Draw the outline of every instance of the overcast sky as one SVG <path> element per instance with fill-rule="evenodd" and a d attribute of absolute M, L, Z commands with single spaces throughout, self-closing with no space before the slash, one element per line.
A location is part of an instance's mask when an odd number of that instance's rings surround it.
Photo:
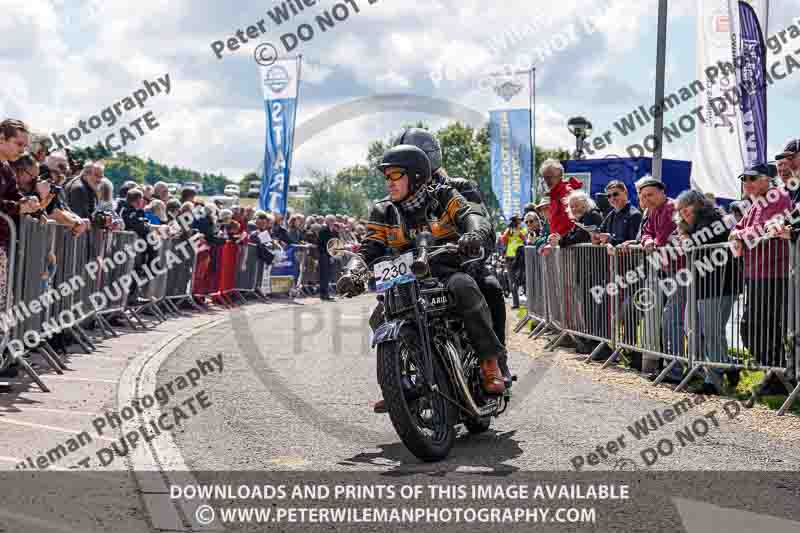
<path fill-rule="evenodd" d="M 205 172 L 222 172 L 235 180 L 256 167 L 263 156 L 265 117 L 258 70 L 252 54 L 256 44 L 265 41 L 278 43 L 281 36 L 338 1 L 322 0 L 291 21 L 277 26 L 267 15 L 274 2 L 184 0 L 3 0 L 0 15 L 0 115 L 22 118 L 40 132 L 63 132 L 133 93 L 144 81 L 170 75 L 171 92 L 150 98 L 143 109 L 126 112 L 116 126 L 99 128 L 102 138 L 147 111 L 152 111 L 160 126 L 127 146 L 130 153 Z M 613 122 L 640 105 L 653 105 L 657 0 L 526 1 L 432 0 L 424 2 L 349 0 L 361 9 L 339 24 L 295 49 L 305 57 L 297 126 L 326 110 L 357 99 L 382 94 L 407 94 L 442 99 L 487 113 L 480 78 L 507 65 L 526 68 L 532 60 L 537 70 L 536 120 L 537 144 L 549 148 L 575 145 L 564 124 L 569 117 L 581 114 L 591 119 L 599 133 L 613 128 Z M 336 124 L 300 147 L 294 155 L 294 177 L 300 178 L 312 169 L 329 170 L 364 161 L 368 142 L 394 133 L 402 123 L 423 120 L 438 128 L 453 119 L 434 115 L 396 111 L 371 114 Z M 667 92 L 675 90 L 694 80 L 695 0 L 670 0 Z M 793 99 L 800 83 L 800 71 L 769 89 L 769 155 L 791 136 L 800 134 L 790 123 L 797 112 Z M 216 59 L 209 43 L 227 38 L 264 18 L 267 33 Z M 785 27 L 800 14 L 800 0 L 772 0 L 770 31 Z M 665 146 L 665 157 L 690 159 L 693 137 Z M 614 137 L 615 144 L 599 154 L 624 154 L 624 148 L 635 139 Z M 671 113 L 674 120 L 700 103 L 689 102 Z M 563 47 L 545 58 L 536 51 L 549 44 Z"/>

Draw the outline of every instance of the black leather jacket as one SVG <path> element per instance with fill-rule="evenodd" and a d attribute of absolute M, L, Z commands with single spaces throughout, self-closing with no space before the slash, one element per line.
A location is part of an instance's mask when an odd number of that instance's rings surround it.
<path fill-rule="evenodd" d="M 495 228 L 492 222 L 482 194 L 476 182 L 463 178 L 453 177 L 443 178 L 439 177 L 439 184 L 446 185 L 456 189 L 467 201 L 471 203 L 478 213 L 485 217 L 489 222 L 493 236 L 491 240 L 484 243 L 487 255 L 490 255 L 496 251 Z"/>
<path fill-rule="evenodd" d="M 481 193 L 476 183 L 468 179 L 453 177 L 449 177 L 440 182 L 440 183 L 454 188 L 469 202 L 479 205 L 483 205 L 484 201 Z"/>
<path fill-rule="evenodd" d="M 439 184 L 429 188 L 429 199 L 426 206 L 411 213 L 403 213 L 399 206 L 390 201 L 388 197 L 376 203 L 372 208 L 367 225 L 367 233 L 362 242 L 358 257 L 352 259 L 348 266 L 348 270 L 369 264 L 380 257 L 394 253 L 401 253 L 413 248 L 415 235 L 421 231 L 429 231 L 433 234 L 436 245 L 457 241 L 463 233 L 474 232 L 484 241 L 493 241 L 493 230 L 490 222 L 475 205 L 467 201 L 454 187 Z M 445 275 L 459 268 L 455 261 L 448 264 L 431 265 L 434 276 Z"/>

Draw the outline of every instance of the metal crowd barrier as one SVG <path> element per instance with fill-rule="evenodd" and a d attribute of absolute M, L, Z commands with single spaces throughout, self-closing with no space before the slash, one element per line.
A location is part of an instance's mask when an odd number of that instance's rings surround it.
<path fill-rule="evenodd" d="M 616 348 L 614 355 L 606 361 L 606 365 L 613 363 L 622 349 L 642 353 L 642 371 L 655 370 L 658 360 L 663 359 L 669 362 L 653 383 L 661 383 L 670 372 L 691 366 L 691 354 L 685 336 L 689 323 L 686 315 L 688 299 L 688 292 L 681 273 L 684 269 L 685 259 L 683 252 L 670 247 L 663 247 L 650 254 L 639 246 L 632 246 L 625 249 L 614 249 L 615 260 L 612 264 L 611 276 L 614 281 L 610 289 L 616 292 L 617 320 L 615 324 Z"/>
<path fill-rule="evenodd" d="M 608 252 L 606 247 L 586 245 L 552 249 L 548 256 L 543 256 L 530 246 L 526 250 L 526 273 L 529 308 L 525 321 L 533 318 L 555 329 L 558 334 L 547 346 L 554 347 L 565 334 L 601 342 L 587 360 L 606 344 L 615 350 L 603 367 L 614 362 L 624 350 L 642 352 L 644 361 L 664 360 L 670 362 L 655 380 L 656 385 L 678 364 L 688 371 L 674 390 L 681 391 L 695 375 L 701 372 L 714 387 L 721 388 L 722 373 L 747 369 L 765 371 L 764 381 L 753 390 L 749 405 L 753 404 L 765 384 L 773 377 L 783 383 L 789 395 L 777 414 L 782 415 L 800 395 L 800 383 L 792 389 L 786 378 L 800 379 L 800 335 L 800 247 L 783 240 L 773 239 L 764 241 L 745 251 L 742 259 L 734 258 L 728 244 L 698 246 L 686 251 L 665 247 L 648 252 L 638 246 Z"/>
<path fill-rule="evenodd" d="M 260 290 L 262 283 L 262 279 L 266 270 L 264 267 L 264 262 L 259 260 L 257 254 L 257 245 L 249 243 L 240 247 L 239 259 L 236 274 L 235 287 L 239 294 L 246 295 L 250 294 L 258 297 L 262 299 L 266 299 L 266 295 Z"/>
<path fill-rule="evenodd" d="M 304 292 L 307 294 L 313 292 L 313 287 L 318 287 L 320 281 L 319 262 L 319 252 L 313 244 L 308 250 L 305 258 L 304 267 L 303 282 Z"/>
<path fill-rule="evenodd" d="M 308 284 L 308 279 L 310 272 L 310 261 L 313 261 L 311 251 L 313 245 L 309 244 L 302 244 L 298 245 L 295 245 L 295 260 L 297 263 L 298 276 L 293 291 L 293 295 L 302 295 L 307 294 L 306 288 Z"/>
<path fill-rule="evenodd" d="M 800 393 L 800 384 L 793 389 L 786 378 L 797 377 L 796 322 L 797 304 L 796 300 L 798 263 L 797 246 L 782 239 L 763 240 L 744 250 L 743 258 L 735 259 L 727 245 L 711 245 L 699 247 L 690 253 L 692 280 L 690 287 L 692 307 L 688 339 L 693 349 L 694 363 L 687 379 L 699 372 L 704 373 L 708 381 L 718 386 L 723 372 L 743 369 L 765 371 L 764 379 L 754 390 L 749 402 L 751 406 L 760 394 L 764 385 L 774 378 L 784 385 L 790 395 L 779 411 L 783 415 Z"/>
<path fill-rule="evenodd" d="M 144 326 L 140 319 L 128 309 L 127 304 L 130 293 L 130 284 L 121 282 L 124 276 L 130 276 L 134 270 L 136 258 L 128 254 L 124 261 L 114 260 L 114 255 L 121 259 L 121 254 L 134 245 L 138 238 L 135 233 L 127 231 L 118 231 L 114 232 L 104 232 L 108 239 L 102 255 L 98 258 L 100 262 L 100 269 L 98 273 L 105 298 L 100 301 L 100 310 L 93 304 L 98 317 L 115 317 L 124 321 L 130 328 L 135 329 L 134 319 L 140 326 Z"/>
<path fill-rule="evenodd" d="M 524 251 L 525 262 L 526 306 L 526 314 L 514 328 L 515 333 L 519 332 L 529 321 L 533 320 L 537 323 L 528 336 L 535 337 L 544 332 L 550 323 L 547 301 L 545 291 L 546 284 L 545 280 L 543 258 L 538 254 L 538 250 L 532 246 L 525 246 Z"/>
<path fill-rule="evenodd" d="M 560 259 L 560 248 L 553 248 L 549 254 L 541 256 L 543 276 L 546 281 L 544 285 L 544 294 L 549 317 L 548 327 L 559 334 L 544 349 L 549 349 L 555 347 L 565 335 L 563 331 L 568 314 L 571 306 L 566 301 L 564 277 Z"/>
<path fill-rule="evenodd" d="M 154 248 L 147 266 L 148 276 L 152 275 L 144 286 L 143 291 L 140 287 L 141 298 L 150 301 L 142 306 L 142 310 L 151 314 L 160 322 L 164 322 L 167 318 L 166 314 L 176 314 L 176 310 L 166 298 L 168 277 L 169 272 L 166 268 L 167 260 L 167 255 L 174 252 L 175 240 L 163 237 L 159 241 L 159 245 Z"/>
<path fill-rule="evenodd" d="M 136 262 L 144 257 L 135 251 L 138 236 L 131 232 L 120 231 L 90 230 L 76 237 L 68 228 L 51 221 L 44 223 L 30 217 L 22 216 L 18 226 L 7 216 L 0 212 L 0 218 L 8 224 L 10 236 L 7 275 L 8 295 L 2 320 L 3 329 L 0 344 L 0 370 L 16 362 L 46 393 L 49 389 L 25 357 L 30 353 L 38 353 L 56 373 L 62 373 L 67 367 L 51 344 L 54 339 L 70 337 L 87 352 L 95 350 L 97 340 L 89 336 L 81 324 L 88 325 L 105 337 L 117 336 L 108 317 L 120 317 L 132 328 L 148 326 L 138 316 L 138 311 L 152 309 L 152 315 L 162 322 L 167 315 L 180 314 L 177 304 L 184 300 L 194 303 L 194 275 L 197 263 L 197 254 L 192 246 L 183 246 L 181 252 L 176 249 L 184 241 L 165 238 L 157 248 L 151 277 L 147 274 L 148 269 Z M 234 282 L 236 291 L 257 292 L 265 270 L 262 262 L 257 259 L 254 246 L 244 246 L 235 267 Z M 140 273 L 138 297 L 145 297 L 145 303 L 138 302 L 128 305 L 133 275 L 138 266 Z M 181 262 L 166 268 L 170 253 Z M 206 272 L 214 277 L 215 271 Z"/>
<path fill-rule="evenodd" d="M 560 255 L 560 262 L 565 290 L 563 291 L 565 311 L 563 315 L 562 335 L 566 333 L 579 337 L 594 340 L 599 342 L 590 355 L 589 360 L 606 347 L 614 347 L 614 337 L 611 326 L 615 323 L 617 310 L 616 299 L 607 295 L 600 295 L 592 291 L 596 287 L 606 287 L 612 280 L 613 267 L 609 269 L 611 261 L 605 247 L 586 244 L 580 244 L 564 248 L 558 248 L 554 250 L 555 255 Z"/>
<path fill-rule="evenodd" d="M 200 309 L 197 305 L 193 297 L 192 285 L 193 275 L 196 269 L 197 253 L 190 239 L 179 238 L 175 239 L 174 246 L 178 246 L 183 243 L 187 243 L 184 247 L 185 253 L 189 254 L 189 259 L 184 260 L 180 268 L 173 268 L 169 270 L 167 277 L 166 293 L 165 300 L 169 302 L 175 309 L 179 309 L 178 306 L 185 302 L 189 303 L 196 309 Z"/>
<path fill-rule="evenodd" d="M 9 227 L 10 239 L 8 262 L 7 299 L 5 307 L 4 330 L 8 335 L 4 335 L 3 349 L 9 346 L 10 357 L 5 359 L 10 363 L 16 363 L 31 377 L 44 392 L 50 391 L 24 357 L 28 351 L 16 348 L 25 345 L 26 335 L 29 331 L 36 332 L 41 328 L 42 310 L 33 313 L 26 305 L 24 311 L 20 303 L 37 299 L 42 292 L 42 279 L 41 275 L 48 253 L 49 236 L 52 232 L 53 226 L 45 227 L 35 220 L 25 217 L 18 228 L 9 217 L 3 214 L 2 218 Z M 42 351 L 41 354 L 47 363 L 59 374 L 63 374 L 64 365 L 57 356 L 53 359 L 50 351 Z M 29 342 L 39 344 L 32 334 L 27 336 Z M 10 345 L 13 341 L 17 346 Z"/>
<path fill-rule="evenodd" d="M 16 226 L 10 217 L 4 213 L 0 212 L 0 224 L 5 224 L 8 229 L 9 237 L 8 251 L 2 250 L 6 255 L 6 279 L 4 280 L 6 292 L 6 299 L 3 303 L 1 311 L 8 314 L 12 308 L 13 296 L 12 290 L 16 272 L 17 231 Z M 5 356 L 7 346 L 13 332 L 13 327 L 9 324 L 3 323 L 2 328 L 2 339 L 0 342 L 0 370 L 5 370 L 10 364 L 14 362 L 14 358 Z"/>

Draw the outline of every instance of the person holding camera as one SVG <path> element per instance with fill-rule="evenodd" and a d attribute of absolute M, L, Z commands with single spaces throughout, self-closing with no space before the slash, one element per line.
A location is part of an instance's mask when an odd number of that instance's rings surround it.
<path fill-rule="evenodd" d="M 15 174 L 19 191 L 27 197 L 36 197 L 39 201 L 41 209 L 31 215 L 40 218 L 45 217 L 54 220 L 61 225 L 70 227 L 74 235 L 80 235 L 89 228 L 89 221 L 82 219 L 67 209 L 63 204 L 58 194 L 61 188 L 50 181 L 41 178 L 40 169 L 36 159 L 26 153 L 12 164 Z"/>
<path fill-rule="evenodd" d="M 518 249 L 524 245 L 527 232 L 525 228 L 521 227 L 521 217 L 518 215 L 513 215 L 509 222 L 509 226 L 502 234 L 500 239 L 505 248 L 505 254 L 506 274 L 511 288 L 512 298 L 512 309 L 517 309 L 519 306 L 519 286 L 516 278 L 512 273 L 514 263 Z"/>

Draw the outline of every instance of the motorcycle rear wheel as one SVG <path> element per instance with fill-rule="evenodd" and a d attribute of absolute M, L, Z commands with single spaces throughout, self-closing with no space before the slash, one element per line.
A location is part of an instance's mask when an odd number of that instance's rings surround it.
<path fill-rule="evenodd" d="M 402 383 L 404 378 L 415 384 L 422 381 L 421 371 L 414 362 L 419 361 L 420 348 L 413 333 L 405 332 L 396 341 L 383 343 L 378 346 L 377 369 L 378 379 L 392 424 L 404 445 L 418 458 L 427 462 L 434 462 L 446 458 L 453 446 L 456 434 L 455 426 L 458 419 L 457 408 L 440 394 L 429 392 L 409 401 L 404 394 Z M 454 398 L 451 384 L 447 374 L 438 358 L 434 355 L 434 378 L 441 392 L 449 398 Z"/>

